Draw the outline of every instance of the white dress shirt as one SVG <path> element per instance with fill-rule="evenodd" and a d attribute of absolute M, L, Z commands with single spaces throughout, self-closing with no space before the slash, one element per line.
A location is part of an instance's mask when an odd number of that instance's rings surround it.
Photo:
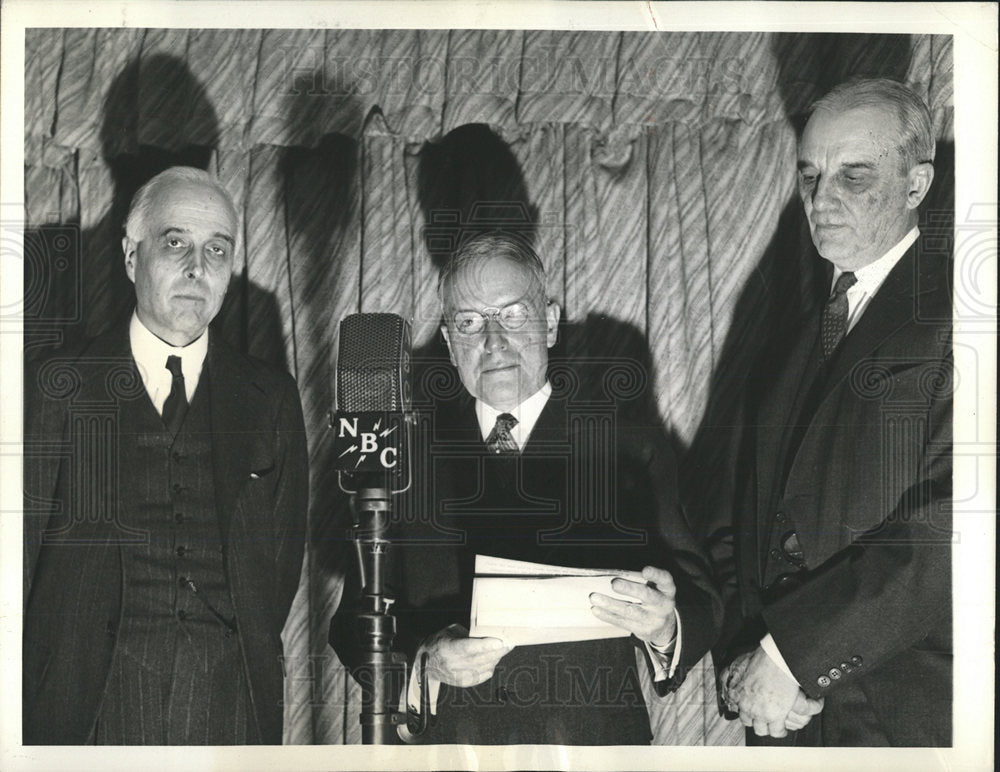
<path fill-rule="evenodd" d="M 197 388 L 207 352 L 209 334 L 207 329 L 198 339 L 183 347 L 176 347 L 164 341 L 148 330 L 134 311 L 129 326 L 129 335 L 131 351 L 145 389 L 158 413 L 162 416 L 163 406 L 171 390 L 173 376 L 166 366 L 167 358 L 172 355 L 180 357 L 186 395 L 189 405 Z"/>
<path fill-rule="evenodd" d="M 847 291 L 848 307 L 848 320 L 845 335 L 852 330 L 891 271 L 906 252 L 919 236 L 919 229 L 915 226 L 893 247 L 877 260 L 855 271 L 856 283 Z M 797 681 L 780 652 L 772 636 L 768 632 L 761 641 L 760 646 L 770 658 L 793 680 Z M 831 285 L 831 295 L 833 287 L 843 271 L 835 267 Z"/>
<path fill-rule="evenodd" d="M 509 411 L 498 410 L 477 399 L 475 405 L 475 410 L 482 437 L 484 442 L 494 428 L 498 416 L 505 413 L 512 415 L 518 422 L 509 432 L 520 450 L 523 449 L 535 425 L 551 394 L 552 389 L 550 383 L 546 382 L 537 392 Z"/>
<path fill-rule="evenodd" d="M 906 252 L 919 236 L 919 229 L 915 226 L 892 248 L 876 261 L 854 271 L 856 282 L 846 293 L 849 305 L 847 326 L 845 334 L 852 330 L 864 312 L 871 300 L 891 271 Z M 833 288 L 843 271 L 835 267 L 831 285 L 831 294 Z"/>

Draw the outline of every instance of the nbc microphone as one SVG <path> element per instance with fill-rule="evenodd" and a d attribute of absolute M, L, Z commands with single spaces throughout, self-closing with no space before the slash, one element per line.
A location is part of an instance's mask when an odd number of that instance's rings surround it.
<path fill-rule="evenodd" d="M 358 313 L 341 320 L 337 376 L 337 409 L 333 422 L 335 467 L 339 473 L 341 488 L 352 495 L 353 528 L 351 532 L 358 564 L 362 597 L 357 619 L 363 651 L 362 664 L 353 672 L 362 687 L 361 717 L 362 741 L 366 744 L 387 744 L 398 742 L 396 729 L 407 717 L 395 708 L 406 679 L 406 656 L 392 651 L 397 626 L 390 610 L 393 601 L 386 578 L 390 544 L 387 533 L 392 511 L 392 494 L 404 491 L 410 486 L 409 434 L 410 380 L 410 330 L 408 322 L 393 313 Z M 335 640 L 335 620 L 331 620 L 330 643 Z"/>
<path fill-rule="evenodd" d="M 387 313 L 359 313 L 348 316 L 341 321 L 337 377 L 337 411 L 334 418 L 334 445 L 335 467 L 340 473 L 340 485 L 346 492 L 353 493 L 364 487 L 385 487 L 396 493 L 406 490 L 410 483 L 407 413 L 411 397 L 410 326 L 401 316 Z"/>

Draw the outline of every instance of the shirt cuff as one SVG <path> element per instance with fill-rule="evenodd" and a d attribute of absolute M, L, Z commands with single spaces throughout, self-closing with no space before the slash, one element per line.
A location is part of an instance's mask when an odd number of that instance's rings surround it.
<path fill-rule="evenodd" d="M 676 624 L 674 640 L 663 646 L 658 646 L 645 640 L 644 643 L 653 667 L 653 681 L 658 682 L 672 678 L 680 661 L 682 641 L 682 628 L 679 614 L 675 608 L 674 613 Z"/>
<path fill-rule="evenodd" d="M 782 671 L 786 673 L 791 680 L 797 684 L 799 683 L 791 671 L 780 652 L 771 634 L 769 633 L 761 639 L 760 646 L 768 656 Z"/>
<path fill-rule="evenodd" d="M 407 707 L 419 715 L 421 702 L 419 653 L 410 672 L 406 697 Z M 431 715 L 436 715 L 436 704 L 440 689 L 440 681 L 428 675 L 427 681 L 430 698 L 429 702 Z"/>

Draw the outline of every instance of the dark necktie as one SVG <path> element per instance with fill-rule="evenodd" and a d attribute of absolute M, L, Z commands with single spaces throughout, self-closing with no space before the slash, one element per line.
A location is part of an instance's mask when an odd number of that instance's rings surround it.
<path fill-rule="evenodd" d="M 510 413 L 502 413 L 497 418 L 495 425 L 486 440 L 486 445 L 491 453 L 503 455 L 518 454 L 518 447 L 509 430 L 519 422 Z"/>
<path fill-rule="evenodd" d="M 182 370 L 181 358 L 171 354 L 167 359 L 166 368 L 172 373 L 172 383 L 170 392 L 163 406 L 162 419 L 172 434 L 176 435 L 182 425 L 188 406 L 184 376 Z"/>
<path fill-rule="evenodd" d="M 849 307 L 846 293 L 857 281 L 853 272 L 845 272 L 837 279 L 832 293 L 823 310 L 821 326 L 821 337 L 824 356 L 824 360 L 828 360 L 836 350 L 846 332 Z"/>

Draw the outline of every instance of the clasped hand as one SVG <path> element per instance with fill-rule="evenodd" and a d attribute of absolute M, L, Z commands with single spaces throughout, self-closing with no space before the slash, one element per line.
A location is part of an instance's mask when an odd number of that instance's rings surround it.
<path fill-rule="evenodd" d="M 740 655 L 723 671 L 721 679 L 721 697 L 730 711 L 738 713 L 741 723 L 747 727 L 752 727 L 757 736 L 785 737 L 788 731 L 796 731 L 806 726 L 813 716 L 822 711 L 824 700 L 809 698 L 796 682 L 785 673 L 767 654 L 761 647 L 752 652 Z"/>

